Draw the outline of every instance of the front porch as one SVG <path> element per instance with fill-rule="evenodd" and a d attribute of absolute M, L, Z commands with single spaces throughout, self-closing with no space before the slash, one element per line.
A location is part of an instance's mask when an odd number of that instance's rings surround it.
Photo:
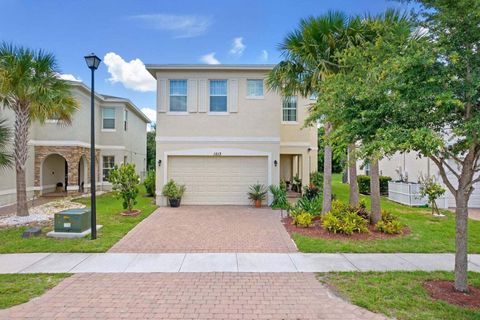
<path fill-rule="evenodd" d="M 90 185 L 90 148 L 75 146 L 35 146 L 35 151 L 34 184 L 36 192 L 36 196 L 53 197 L 61 197 L 78 193 L 86 192 Z M 96 150 L 96 178 L 99 182 L 99 160 L 100 152 Z"/>

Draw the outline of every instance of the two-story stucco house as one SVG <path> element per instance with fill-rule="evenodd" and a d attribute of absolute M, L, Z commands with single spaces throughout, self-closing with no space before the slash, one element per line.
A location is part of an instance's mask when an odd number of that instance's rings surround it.
<path fill-rule="evenodd" d="M 305 186 L 309 181 L 309 173 L 317 170 L 317 127 L 303 127 L 311 100 L 302 96 L 284 97 L 275 92 L 268 91 L 265 85 L 265 78 L 274 65 L 147 65 L 147 69 L 157 80 L 157 124 L 156 139 L 157 179 L 156 184 L 158 205 L 166 205 L 166 199 L 160 195 L 163 185 L 171 178 L 187 187 L 181 203 L 198 205 L 217 204 L 242 205 L 249 203 L 247 192 L 251 184 L 278 185 L 281 179 L 291 181 L 297 174 Z"/>
<path fill-rule="evenodd" d="M 90 88 L 79 82 L 72 82 L 72 93 L 79 103 L 79 108 L 74 114 L 70 125 L 59 124 L 55 119 L 47 120 L 44 124 L 32 123 L 29 136 L 27 168 L 27 196 L 30 198 L 55 191 L 59 183 L 64 191 L 86 191 L 90 184 Z M 109 188 L 105 178 L 111 168 L 124 162 L 131 162 L 135 164 L 138 173 L 143 179 L 146 168 L 146 130 L 149 119 L 128 99 L 104 95 L 95 94 L 95 113 L 96 165 L 98 189 Z M 0 206 L 11 204 L 16 201 L 15 177 L 15 169 L 2 170 L 0 182 Z M 6 118 L 13 128 L 14 118 L 13 112 L 2 108 L 0 118 Z"/>

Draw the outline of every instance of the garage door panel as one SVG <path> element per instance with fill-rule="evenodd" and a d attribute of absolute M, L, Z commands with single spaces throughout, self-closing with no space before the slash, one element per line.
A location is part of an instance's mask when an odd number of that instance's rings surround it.
<path fill-rule="evenodd" d="M 178 183 L 186 185 L 187 190 L 182 200 L 183 204 L 250 204 L 246 194 L 248 192 L 249 186 L 255 183 L 260 183 L 266 185 L 268 180 L 267 157 L 215 157 L 171 156 L 168 161 L 168 179 L 172 178 Z"/>

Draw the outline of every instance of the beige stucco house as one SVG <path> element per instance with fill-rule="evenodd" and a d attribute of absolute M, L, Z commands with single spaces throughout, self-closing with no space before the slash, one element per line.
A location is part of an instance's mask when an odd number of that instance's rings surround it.
<path fill-rule="evenodd" d="M 166 205 L 166 199 L 160 195 L 163 185 L 170 179 L 187 186 L 186 192 L 182 200 L 182 204 L 218 204 L 241 205 L 248 204 L 247 192 L 251 184 L 278 185 L 281 179 L 291 181 L 296 174 L 300 177 L 304 185 L 309 183 L 309 173 L 317 170 L 317 127 L 302 128 L 310 105 L 313 101 L 308 98 L 298 96 L 285 98 L 275 92 L 268 91 L 265 85 L 266 74 L 272 69 L 274 65 L 147 65 L 147 69 L 157 80 L 157 124 L 156 139 L 157 179 L 156 183 L 157 201 L 158 205 Z"/>
<path fill-rule="evenodd" d="M 79 82 L 72 82 L 72 93 L 79 103 L 79 109 L 74 113 L 71 125 L 59 124 L 55 119 L 47 120 L 44 124 L 32 123 L 29 136 L 27 168 L 27 194 L 29 198 L 53 192 L 57 189 L 56 185 L 61 183 L 63 191 L 72 192 L 79 192 L 86 191 L 90 185 L 90 88 Z M 95 99 L 96 159 L 97 189 L 108 189 L 109 185 L 105 178 L 108 172 L 115 164 L 119 165 L 123 162 L 133 162 L 139 175 L 144 178 L 146 168 L 146 129 L 149 119 L 128 99 L 104 95 L 96 94 Z M 0 206 L 11 204 L 16 201 L 15 178 L 14 168 L 0 171 Z M 6 118 L 13 128 L 14 118 L 13 112 L 2 108 L 0 112 L 0 118 Z"/>

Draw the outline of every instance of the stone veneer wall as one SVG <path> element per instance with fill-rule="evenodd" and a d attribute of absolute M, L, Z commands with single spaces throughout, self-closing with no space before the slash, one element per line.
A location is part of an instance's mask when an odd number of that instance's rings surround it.
<path fill-rule="evenodd" d="M 41 170 L 43 162 L 49 155 L 58 154 L 66 159 L 68 166 L 68 181 L 69 185 L 74 186 L 78 189 L 78 165 L 82 156 L 85 156 L 87 165 L 85 169 L 88 173 L 86 182 L 90 183 L 90 148 L 75 146 L 35 146 L 34 149 L 35 158 L 34 165 L 34 187 L 41 187 Z M 96 149 L 96 177 L 98 183 L 99 179 L 100 151 Z"/>

